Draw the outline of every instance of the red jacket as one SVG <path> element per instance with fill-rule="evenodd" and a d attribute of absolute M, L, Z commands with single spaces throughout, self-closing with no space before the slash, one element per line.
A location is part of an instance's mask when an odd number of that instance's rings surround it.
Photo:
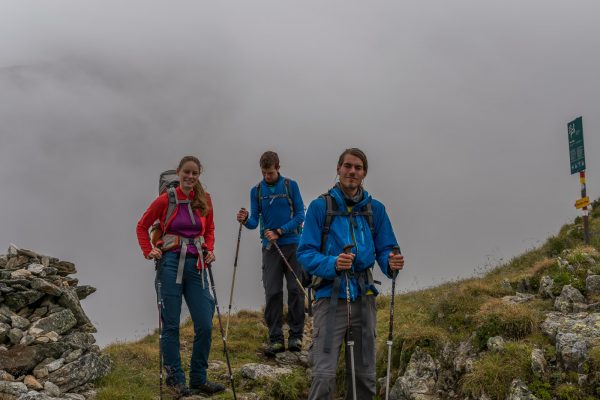
<path fill-rule="evenodd" d="M 152 248 L 149 232 L 149 229 L 157 219 L 161 226 L 162 232 L 168 232 L 168 228 L 175 217 L 179 208 L 178 206 L 165 227 L 164 222 L 168 207 L 168 193 L 164 192 L 153 201 L 137 223 L 136 231 L 139 244 L 145 257 L 148 256 Z M 199 236 L 203 236 L 205 241 L 205 247 L 210 251 L 214 251 L 214 225 L 212 205 L 210 195 L 206 193 L 209 210 L 206 216 L 201 216 L 199 210 L 194 210 L 195 217 L 200 219 L 202 231 Z M 179 200 L 187 200 L 185 195 L 178 186 L 175 191 Z M 190 201 L 193 197 L 194 193 L 192 191 L 189 196 Z"/>

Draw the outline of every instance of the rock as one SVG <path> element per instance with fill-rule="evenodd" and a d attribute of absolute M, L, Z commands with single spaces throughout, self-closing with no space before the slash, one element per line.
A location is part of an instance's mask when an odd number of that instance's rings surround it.
<path fill-rule="evenodd" d="M 307 367 L 309 366 L 308 359 L 308 351 L 294 352 L 286 351 L 281 353 L 277 353 L 275 356 L 276 361 L 279 365 L 284 366 L 288 365 L 293 366 L 295 365 Z"/>
<path fill-rule="evenodd" d="M 64 261 L 60 261 L 50 265 L 57 269 L 59 275 L 64 276 L 70 275 L 71 274 L 75 274 L 77 271 L 74 264 L 70 262 Z"/>
<path fill-rule="evenodd" d="M 63 290 L 57 286 L 43 279 L 39 278 L 33 278 L 31 281 L 31 286 L 32 288 L 41 292 L 55 296 L 62 296 Z"/>
<path fill-rule="evenodd" d="M 26 290 L 23 291 L 8 293 L 4 295 L 5 299 L 4 302 L 11 310 L 17 311 L 35 302 L 41 298 L 44 294 L 36 290 Z"/>
<path fill-rule="evenodd" d="M 501 288 L 507 290 L 512 290 L 512 287 L 510 281 L 506 278 L 504 278 L 501 283 Z"/>
<path fill-rule="evenodd" d="M 574 308 L 574 303 L 585 303 L 585 299 L 579 290 L 575 288 L 570 285 L 565 285 L 562 289 L 560 296 L 555 299 L 554 307 L 557 310 L 564 313 L 572 312 Z"/>
<path fill-rule="evenodd" d="M 34 275 L 43 275 L 44 271 L 46 267 L 44 265 L 37 263 L 32 263 L 27 267 L 27 271 L 28 271 Z"/>
<path fill-rule="evenodd" d="M 582 371 L 584 362 L 587 360 L 589 350 L 596 341 L 600 340 L 600 313 L 595 313 L 563 314 L 555 312 L 550 312 L 541 326 L 543 332 L 555 343 L 556 347 L 557 359 L 566 371 Z"/>
<path fill-rule="evenodd" d="M 21 382 L 14 382 L 0 381 L 0 395 L 4 394 L 9 395 L 18 396 L 27 393 L 28 390 L 26 385 Z M 0 398 L 4 398 L 1 395 Z"/>
<path fill-rule="evenodd" d="M 6 340 L 11 329 L 10 325 L 6 324 L 7 323 L 0 322 L 0 343 L 2 343 Z"/>
<path fill-rule="evenodd" d="M 472 360 L 477 354 L 472 344 L 473 339 L 476 334 L 472 334 L 470 338 L 465 341 L 460 343 L 456 352 L 456 353 L 452 359 L 452 364 L 456 373 L 461 373 L 466 372 L 470 365 L 472 365 Z"/>
<path fill-rule="evenodd" d="M 15 328 L 23 330 L 27 328 L 30 324 L 30 322 L 28 319 L 21 317 L 17 315 L 13 315 L 12 317 L 11 315 L 11 324 L 13 328 Z"/>
<path fill-rule="evenodd" d="M 496 351 L 500 351 L 504 350 L 505 344 L 505 343 L 504 339 L 500 336 L 493 336 L 495 337 L 490 337 L 487 342 L 487 347 L 489 350 Z"/>
<path fill-rule="evenodd" d="M 514 296 L 505 296 L 501 299 L 504 303 L 511 304 L 518 304 L 530 301 L 534 299 L 535 295 L 517 292 Z"/>
<path fill-rule="evenodd" d="M 89 389 L 82 392 L 80 392 L 86 399 L 87 400 L 95 400 L 97 395 L 97 394 L 96 390 L 92 389 Z"/>
<path fill-rule="evenodd" d="M 96 288 L 93 287 L 88 285 L 85 285 L 81 286 L 76 286 L 75 288 L 76 294 L 79 300 L 82 300 L 86 298 L 90 295 L 96 292 Z"/>
<path fill-rule="evenodd" d="M 30 331 L 34 328 L 40 329 L 45 333 L 53 331 L 59 334 L 64 334 L 68 332 L 71 328 L 76 327 L 77 321 L 71 310 L 66 309 L 59 312 L 52 314 L 49 316 L 41 319 L 32 324 Z"/>
<path fill-rule="evenodd" d="M 43 360 L 51 357 L 56 358 L 69 348 L 64 343 L 59 342 L 29 346 L 19 344 L 12 347 L 5 351 L 0 352 L 0 364 L 5 371 L 17 376 L 27 374 L 37 365 Z"/>
<path fill-rule="evenodd" d="M 54 360 L 46 364 L 45 366 L 49 372 L 53 372 L 57 370 L 63 366 L 65 360 L 62 358 L 58 358 L 60 359 Z"/>
<path fill-rule="evenodd" d="M 43 386 L 36 380 L 34 376 L 30 375 L 26 375 L 24 379 L 24 384 L 29 388 L 34 390 L 38 390 L 38 391 L 43 389 Z"/>
<path fill-rule="evenodd" d="M 73 278 L 68 276 L 63 276 L 65 277 L 62 277 L 63 286 L 68 287 L 73 287 L 73 288 L 77 286 L 79 281 L 78 280 L 77 278 Z"/>
<path fill-rule="evenodd" d="M 509 391 L 509 393 L 506 400 L 539 400 L 520 379 L 516 379 L 512 381 Z"/>
<path fill-rule="evenodd" d="M 533 348 L 531 355 L 531 368 L 533 372 L 538 378 L 542 377 L 545 373 L 547 368 L 547 363 L 545 359 L 544 354 L 542 350 L 538 348 Z"/>
<path fill-rule="evenodd" d="M 51 373 L 48 377 L 49 380 L 59 386 L 63 392 L 67 392 L 88 382 L 93 381 L 108 374 L 110 370 L 110 361 L 108 356 L 100 356 L 94 353 L 88 353 L 76 361 L 65 365 L 56 371 Z"/>
<path fill-rule="evenodd" d="M 55 384 L 50 381 L 46 381 L 44 384 L 44 390 L 51 396 L 57 397 L 61 395 L 61 391 L 59 387 Z"/>
<path fill-rule="evenodd" d="M 66 344 L 70 347 L 74 349 L 81 349 L 86 350 L 90 348 L 96 341 L 93 335 L 88 333 L 80 332 L 73 332 L 63 338 L 62 342 Z"/>
<path fill-rule="evenodd" d="M 86 398 L 85 396 L 81 394 L 72 393 L 68 393 L 64 395 L 65 400 L 66 399 L 77 400 L 86 400 Z"/>
<path fill-rule="evenodd" d="M 28 278 L 32 276 L 32 273 L 29 271 L 25 269 L 19 269 L 12 272 L 11 273 L 11 278 L 13 279 L 17 279 Z"/>
<path fill-rule="evenodd" d="M 543 276 L 540 280 L 540 284 L 539 291 L 540 296 L 544 298 L 554 298 L 554 295 L 552 291 L 554 287 L 554 280 L 549 276 Z"/>
<path fill-rule="evenodd" d="M 592 294 L 590 295 L 600 294 L 600 275 L 588 275 L 586 279 L 586 290 L 588 295 Z"/>
<path fill-rule="evenodd" d="M 23 333 L 20 329 L 14 328 L 9 331 L 8 336 L 10 343 L 15 344 L 19 344 L 22 337 L 23 337 Z"/>
<path fill-rule="evenodd" d="M 35 336 L 27 334 L 25 334 L 21 339 L 19 343 L 19 344 L 27 346 L 35 342 Z"/>
<path fill-rule="evenodd" d="M 42 379 L 47 377 L 49 374 L 49 372 L 47 368 L 43 367 L 35 367 L 33 371 L 33 375 L 38 379 Z"/>
<path fill-rule="evenodd" d="M 83 351 L 82 349 L 78 349 L 71 352 L 65 357 L 64 362 L 67 364 L 72 362 L 76 360 L 82 356 L 83 355 Z M 209 364 L 209 368 L 210 370 L 210 366 Z"/>
<path fill-rule="evenodd" d="M 292 373 L 292 369 L 285 367 L 273 367 L 269 365 L 254 363 L 250 363 L 243 366 L 240 371 L 242 376 L 248 379 L 257 380 L 255 379 L 265 378 L 270 380 L 274 380 L 283 375 L 288 375 Z"/>
<path fill-rule="evenodd" d="M 63 400 L 62 398 L 52 397 L 42 392 L 39 392 L 32 390 L 18 398 L 18 400 Z"/>
<path fill-rule="evenodd" d="M 48 310 L 47 307 L 38 307 L 34 312 L 29 318 L 31 322 L 34 322 L 42 318 L 46 315 Z"/>
<path fill-rule="evenodd" d="M 10 242 L 9 247 L 7 253 L 7 255 L 11 256 L 15 256 L 18 255 L 18 251 L 19 249 L 15 244 L 11 243 Z"/>
<path fill-rule="evenodd" d="M 40 335 L 35 338 L 35 341 L 39 343 L 45 343 L 54 342 L 58 341 L 59 337 L 60 337 L 56 332 L 52 331 L 47 333 Z"/>
<path fill-rule="evenodd" d="M 1 370 L 0 371 L 0 381 L 15 381 L 15 379 L 12 375 L 5 371 Z"/>
<path fill-rule="evenodd" d="M 410 399 L 408 400 L 426 399 L 430 400 L 439 399 L 436 389 L 437 373 L 439 367 L 437 362 L 427 353 L 416 347 L 406 368 L 405 374 L 397 379 L 390 391 L 390 399 Z"/>
<path fill-rule="evenodd" d="M 20 269 L 22 265 L 23 266 L 29 262 L 29 258 L 25 256 L 17 256 L 9 259 L 5 265 L 5 269 L 10 270 Z"/>
<path fill-rule="evenodd" d="M 68 309 L 72 312 L 75 317 L 77 322 L 77 326 L 82 326 L 86 325 L 94 327 L 93 325 L 83 310 L 80 304 L 77 294 L 74 289 L 65 289 L 59 299 L 58 303 L 62 306 Z M 94 328 L 93 332 L 97 331 Z"/>

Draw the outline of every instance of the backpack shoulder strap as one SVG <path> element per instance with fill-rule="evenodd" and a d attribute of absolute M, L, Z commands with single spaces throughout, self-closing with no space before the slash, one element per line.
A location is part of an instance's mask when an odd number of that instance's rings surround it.
<path fill-rule="evenodd" d="M 179 201 L 178 200 L 176 193 L 176 189 L 172 187 L 168 188 L 167 192 L 168 196 L 168 206 L 165 220 L 164 221 L 163 226 L 166 226 L 167 222 L 168 222 L 175 211 L 176 208 Z"/>
<path fill-rule="evenodd" d="M 294 209 L 293 202 L 291 196 L 291 183 L 289 178 L 285 178 L 284 181 L 284 186 L 286 194 L 290 209 L 290 219 L 293 219 L 294 213 Z"/>
<path fill-rule="evenodd" d="M 372 204 L 370 200 L 369 200 L 365 206 L 366 211 L 366 215 L 369 226 L 372 236 L 373 238 L 375 235 L 375 230 L 373 216 Z"/>
<path fill-rule="evenodd" d="M 262 210 L 262 195 L 261 197 L 262 187 L 261 182 L 260 182 L 255 186 L 256 192 L 256 198 L 258 207 L 258 211 L 259 215 L 261 214 Z"/>
<path fill-rule="evenodd" d="M 318 197 L 325 199 L 326 205 L 326 213 L 325 222 L 323 226 L 322 235 L 321 247 L 320 252 L 324 253 L 327 240 L 330 229 L 330 227 L 333 216 L 338 215 L 337 208 L 337 204 L 329 193 L 325 193 Z"/>

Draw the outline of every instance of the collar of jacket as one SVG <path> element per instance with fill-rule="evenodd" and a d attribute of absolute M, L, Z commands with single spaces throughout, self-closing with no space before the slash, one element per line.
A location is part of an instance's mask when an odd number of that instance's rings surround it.
<path fill-rule="evenodd" d="M 194 194 L 195 194 L 193 190 L 189 192 L 191 193 L 187 197 L 178 185 L 176 188 L 176 191 L 178 199 L 183 200 L 191 200 L 194 198 Z"/>
<path fill-rule="evenodd" d="M 340 188 L 336 184 L 329 192 L 337 203 L 340 210 L 345 210 L 347 206 L 344 199 L 344 195 Z M 351 208 L 355 209 L 359 209 L 366 205 L 371 199 L 371 197 L 367 191 L 363 187 L 363 199 L 358 203 Z"/>
<path fill-rule="evenodd" d="M 279 173 L 278 174 L 278 178 L 276 182 L 272 184 L 267 183 L 265 179 L 263 177 L 263 181 L 262 179 L 261 184 L 263 184 L 267 187 L 272 186 L 278 187 L 280 184 L 285 178 Z"/>

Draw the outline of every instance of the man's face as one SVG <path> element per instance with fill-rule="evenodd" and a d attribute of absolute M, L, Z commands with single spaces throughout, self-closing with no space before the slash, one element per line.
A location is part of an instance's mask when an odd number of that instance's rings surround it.
<path fill-rule="evenodd" d="M 339 176 L 339 181 L 341 186 L 344 191 L 352 194 L 356 192 L 366 175 L 363 163 L 361 159 L 350 154 L 346 154 L 341 165 L 336 169 Z"/>
<path fill-rule="evenodd" d="M 268 184 L 273 184 L 277 182 L 279 175 L 279 167 L 277 167 L 271 166 L 273 167 L 265 168 L 261 168 L 261 171 L 263 176 L 265 180 Z"/>

